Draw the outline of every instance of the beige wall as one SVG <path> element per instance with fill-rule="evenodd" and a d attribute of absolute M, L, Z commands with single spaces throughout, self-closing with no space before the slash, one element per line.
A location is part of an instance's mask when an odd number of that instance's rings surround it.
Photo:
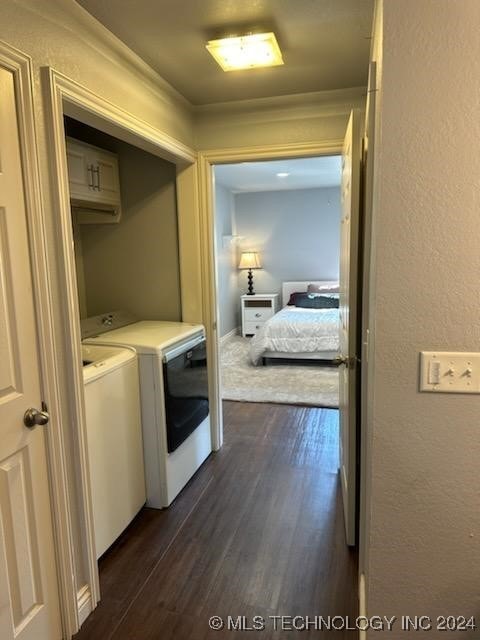
<path fill-rule="evenodd" d="M 310 94 L 244 101 L 195 108 L 195 145 L 198 150 L 206 150 L 243 147 L 254 147 L 262 145 L 286 145 L 293 143 L 343 140 L 351 108 L 365 109 L 366 88 L 360 87 L 346 90 L 326 91 Z"/>
<path fill-rule="evenodd" d="M 480 3 L 476 0 L 384 0 L 381 120 L 376 145 L 377 162 L 381 165 L 375 179 L 376 267 L 374 277 L 376 290 L 373 423 L 371 444 L 368 581 L 368 613 L 386 615 L 474 615 L 479 613 L 480 553 L 479 397 L 474 395 L 436 395 L 418 393 L 418 359 L 420 350 L 453 350 L 478 351 L 480 340 L 478 277 L 480 270 L 479 180 L 480 172 L 478 98 L 480 94 Z M 394 632 L 384 634 L 392 640 L 405 636 L 398 624 Z"/>
<path fill-rule="evenodd" d="M 81 225 L 81 231 L 87 315 L 95 315 L 117 309 L 124 309 L 133 313 L 141 320 L 181 320 L 177 220 L 175 185 L 175 166 L 124 143 L 119 143 L 116 150 L 119 158 L 122 201 L 122 218 L 119 224 Z"/>
<path fill-rule="evenodd" d="M 3 0 L 0 4 L 0 38 L 32 57 L 35 71 L 35 83 L 38 97 L 40 83 L 38 71 L 41 66 L 50 66 L 115 104 L 186 144 L 192 144 L 192 123 L 189 104 L 157 74 L 73 0 Z"/>

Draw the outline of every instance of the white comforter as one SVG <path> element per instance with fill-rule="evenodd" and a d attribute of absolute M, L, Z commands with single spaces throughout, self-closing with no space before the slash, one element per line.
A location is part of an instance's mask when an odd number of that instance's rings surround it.
<path fill-rule="evenodd" d="M 259 332 L 251 339 L 250 348 L 250 358 L 253 364 L 258 364 L 264 353 L 269 351 L 289 353 L 310 353 L 338 351 L 339 347 L 339 309 L 307 309 L 287 306 L 268 320 Z"/>

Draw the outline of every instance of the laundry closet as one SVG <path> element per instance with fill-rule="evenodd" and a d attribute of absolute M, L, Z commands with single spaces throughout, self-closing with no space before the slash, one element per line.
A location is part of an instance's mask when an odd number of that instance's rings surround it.
<path fill-rule="evenodd" d="M 143 320 L 181 321 L 180 282 L 176 198 L 176 168 L 173 164 L 70 118 L 65 117 L 69 171 L 72 163 L 68 157 L 69 149 L 78 150 L 78 141 L 92 146 L 84 149 L 93 154 L 92 160 L 87 159 L 87 164 L 94 166 L 92 183 L 96 185 L 100 173 L 100 188 L 105 184 L 104 174 L 108 168 L 109 183 L 115 182 L 111 177 L 113 171 L 101 155 L 102 151 L 110 155 L 117 164 L 120 193 L 120 205 L 114 205 L 111 209 L 100 200 L 92 203 L 92 209 L 73 204 L 72 211 L 80 318 L 97 315 L 115 309 L 126 309 Z M 75 190 L 70 186 L 71 196 L 78 198 Z M 94 190 L 93 197 L 103 192 Z"/>
<path fill-rule="evenodd" d="M 205 333 L 203 326 L 181 322 L 181 303 L 176 194 L 176 166 L 169 162 L 71 118 L 65 117 L 66 147 L 81 333 L 89 466 L 97 557 L 107 550 L 144 505 L 157 509 L 168 507 L 211 451 Z"/>

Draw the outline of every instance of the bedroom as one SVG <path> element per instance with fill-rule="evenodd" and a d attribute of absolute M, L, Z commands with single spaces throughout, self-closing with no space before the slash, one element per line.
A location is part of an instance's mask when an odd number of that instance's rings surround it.
<path fill-rule="evenodd" d="M 309 406 L 338 407 L 338 311 L 340 231 L 340 186 L 341 168 L 340 155 L 309 158 L 219 165 L 215 167 L 215 231 L 219 337 L 221 360 L 222 399 L 227 400 L 276 403 Z"/>

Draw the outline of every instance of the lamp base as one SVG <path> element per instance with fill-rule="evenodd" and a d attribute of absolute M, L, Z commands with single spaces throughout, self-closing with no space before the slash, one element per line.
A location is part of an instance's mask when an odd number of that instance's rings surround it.
<path fill-rule="evenodd" d="M 251 269 L 249 269 L 248 272 L 248 278 L 247 276 L 248 284 L 248 288 L 247 295 L 253 295 L 255 294 L 253 286 L 253 274 Z"/>

